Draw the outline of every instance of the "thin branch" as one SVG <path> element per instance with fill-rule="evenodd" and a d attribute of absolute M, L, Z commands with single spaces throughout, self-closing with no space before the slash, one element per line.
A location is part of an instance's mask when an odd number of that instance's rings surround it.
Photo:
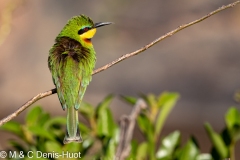
<path fill-rule="evenodd" d="M 239 3 L 240 3 L 240 1 L 237 1 L 235 2 L 225 6 L 223 6 L 216 10 L 211 12 L 210 13 L 206 15 L 201 18 L 186 24 L 180 26 L 176 29 L 171 31 L 160 37 L 143 47 L 131 53 L 126 54 L 117 59 L 106 65 L 100 68 L 97 69 L 92 73 L 95 74 L 105 70 L 114 65 L 126 59 L 136 55 L 146 50 L 154 45 L 159 42 L 165 39 L 182 30 L 186 28 L 202 21 L 212 16 L 221 11 L 225 10 L 225 9 L 233 7 Z"/>
<path fill-rule="evenodd" d="M 37 101 L 43 98 L 56 93 L 56 89 L 52 89 L 52 90 L 44 92 L 45 93 L 39 93 L 38 95 L 34 97 L 23 105 L 17 110 L 13 113 L 6 117 L 0 121 L 0 126 L 4 124 L 17 116 L 23 111 L 31 105 Z"/>
<path fill-rule="evenodd" d="M 130 144 L 132 137 L 136 120 L 137 116 L 139 115 L 140 111 L 147 108 L 147 106 L 144 100 L 140 99 L 136 102 L 136 103 L 130 115 L 128 116 L 124 115 L 121 117 L 120 124 L 120 138 L 116 154 L 115 159 L 118 160 L 123 160 L 129 155 L 131 148 L 131 144 Z"/>
<path fill-rule="evenodd" d="M 171 31 L 160 37 L 143 47 L 135 51 L 124 55 L 108 64 L 93 71 L 92 75 L 96 74 L 103 71 L 124 60 L 140 53 L 146 50 L 154 45 L 159 42 L 171 36 L 184 29 L 202 21 L 226 9 L 233 7 L 239 3 L 240 3 L 240 1 L 236 1 L 236 2 L 223 6 L 216 10 L 206 15 L 201 18 L 186 24 L 180 26 L 176 29 Z M 1 120 L 0 122 L 0 126 L 14 118 L 23 111 L 27 108 L 32 104 L 40 99 L 45 97 L 56 93 L 56 88 L 51 90 L 41 93 L 34 97 L 30 100 L 27 102 L 16 111 L 7 117 Z"/>

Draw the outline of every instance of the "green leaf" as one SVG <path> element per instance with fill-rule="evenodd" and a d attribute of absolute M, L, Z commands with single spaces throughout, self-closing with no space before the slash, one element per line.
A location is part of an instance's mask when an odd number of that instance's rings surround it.
<path fill-rule="evenodd" d="M 34 144 L 35 141 L 34 140 L 33 133 L 29 130 L 27 126 L 23 125 L 22 128 L 23 132 L 23 136 L 22 139 L 29 144 Z"/>
<path fill-rule="evenodd" d="M 109 109 L 110 108 L 100 107 L 98 111 L 97 128 L 98 135 L 102 136 L 106 136 L 109 137 L 113 136 L 113 133 L 116 126 L 115 125 L 114 120 Z"/>
<path fill-rule="evenodd" d="M 147 100 L 146 98 L 147 102 L 152 109 L 157 109 L 158 108 L 157 99 L 155 95 L 154 94 L 151 94 L 147 95 Z"/>
<path fill-rule="evenodd" d="M 106 153 L 106 157 L 104 158 L 109 159 L 114 159 L 116 150 L 116 142 L 114 138 L 111 138 L 108 143 Z"/>
<path fill-rule="evenodd" d="M 132 160 L 136 158 L 138 146 L 138 142 L 136 140 L 132 140 L 131 143 L 131 150 L 129 156 L 128 155 L 127 160 Z"/>
<path fill-rule="evenodd" d="M 197 157 L 199 153 L 199 151 L 197 147 L 193 141 L 191 140 L 189 140 L 186 145 L 182 148 L 181 152 L 178 158 L 180 160 L 196 160 Z"/>
<path fill-rule="evenodd" d="M 168 117 L 169 114 L 175 105 L 177 101 L 179 98 L 179 94 L 177 93 L 173 93 L 163 92 L 165 93 L 161 94 L 158 102 L 158 105 L 161 106 L 161 111 L 158 116 L 156 122 L 156 126 L 155 137 L 156 137 L 160 134 L 167 117 Z"/>
<path fill-rule="evenodd" d="M 212 154 L 205 153 L 201 153 L 203 154 L 199 154 L 196 159 L 197 160 L 213 160 L 212 156 L 210 155 Z"/>
<path fill-rule="evenodd" d="M 29 131 L 30 131 L 35 135 L 40 137 L 45 138 L 52 140 L 54 140 L 54 135 L 53 137 L 52 132 L 45 130 L 41 127 L 37 126 L 30 126 L 32 127 L 28 127 Z"/>
<path fill-rule="evenodd" d="M 19 123 L 12 121 L 10 121 L 6 123 L 2 126 L 1 125 L 1 129 L 2 129 L 9 132 L 13 133 L 21 138 L 22 138 L 23 134 L 22 128 L 20 124 Z"/>
<path fill-rule="evenodd" d="M 209 123 L 206 123 L 205 126 L 205 128 L 211 141 L 213 145 L 216 149 L 216 150 L 222 159 L 227 157 L 228 155 L 228 149 L 220 135 L 214 132 L 214 131 Z"/>
<path fill-rule="evenodd" d="M 109 95 L 98 105 L 96 115 L 97 113 L 97 134 L 100 136 L 105 136 L 109 137 L 113 136 L 114 130 L 116 126 L 114 122 L 114 120 L 111 113 L 110 109 L 108 108 L 111 101 L 113 97 L 112 95 Z"/>
<path fill-rule="evenodd" d="M 137 150 L 137 152 L 136 159 L 139 160 L 146 160 L 147 159 L 148 151 L 148 143 L 144 142 L 140 144 Z"/>
<path fill-rule="evenodd" d="M 113 98 L 113 95 L 111 94 L 109 95 L 105 98 L 104 99 L 97 107 L 97 109 L 101 108 L 105 108 L 109 107 L 110 104 Z"/>
<path fill-rule="evenodd" d="M 144 114 L 140 114 L 137 118 L 137 123 L 141 131 L 146 135 L 153 136 L 153 127 L 152 123 L 151 123 L 149 118 Z"/>
<path fill-rule="evenodd" d="M 228 130 L 230 133 L 232 139 L 234 139 L 234 141 L 238 141 L 236 140 L 240 139 L 240 113 L 238 109 L 234 107 L 230 107 L 228 111 L 225 116 L 225 120 Z"/>
<path fill-rule="evenodd" d="M 82 144 L 78 143 L 71 143 L 64 145 L 64 146 L 63 150 L 66 151 L 72 152 L 73 154 L 73 152 L 78 153 L 79 151 L 80 145 Z"/>
<path fill-rule="evenodd" d="M 27 113 L 26 118 L 26 122 L 27 126 L 31 126 L 37 124 L 39 116 L 41 115 L 43 111 L 41 110 L 43 109 L 38 106 L 37 106 L 33 108 Z"/>
<path fill-rule="evenodd" d="M 79 126 L 81 134 L 83 133 L 84 135 L 84 133 L 87 134 L 91 131 L 90 130 L 85 124 L 81 123 L 79 123 Z"/>
<path fill-rule="evenodd" d="M 157 152 L 156 156 L 159 160 L 164 159 L 173 159 L 173 157 L 172 157 L 174 152 L 177 147 L 178 145 L 179 147 L 180 139 L 180 132 L 178 131 L 176 131 L 170 134 L 162 140 L 162 142 L 161 146 Z"/>
<path fill-rule="evenodd" d="M 240 125 L 240 114 L 237 108 L 233 107 L 229 108 L 229 109 L 226 115 L 225 116 L 225 120 L 228 127 L 229 128 L 231 129 L 232 128 L 236 125 Z"/>
<path fill-rule="evenodd" d="M 44 126 L 45 124 L 46 123 L 47 123 L 50 118 L 50 114 L 48 113 L 41 113 L 43 114 L 39 116 L 38 125 L 40 126 Z"/>
<path fill-rule="evenodd" d="M 93 145 L 94 141 L 92 138 L 87 138 L 89 139 L 84 139 L 82 145 L 83 149 L 86 150 L 88 149 Z"/>
<path fill-rule="evenodd" d="M 95 113 L 94 109 L 95 108 L 91 105 L 87 103 L 83 103 L 79 109 L 79 112 L 85 116 L 85 117 L 89 119 L 89 118 L 94 116 L 94 111 Z"/>
<path fill-rule="evenodd" d="M 137 98 L 130 96 L 121 96 L 122 99 L 126 102 L 132 105 L 133 105 L 137 102 Z"/>
<path fill-rule="evenodd" d="M 49 152 L 53 152 L 54 151 L 55 152 L 62 153 L 62 149 L 61 145 L 57 142 L 53 141 L 47 141 L 45 144 L 46 151 Z"/>
<path fill-rule="evenodd" d="M 51 129 L 52 126 L 55 125 L 66 125 L 66 118 L 64 117 L 55 117 L 50 119 L 45 123 L 44 127 L 46 130 Z"/>
<path fill-rule="evenodd" d="M 9 140 L 10 145 L 16 150 L 19 151 L 25 151 L 27 150 L 23 147 L 25 146 L 20 143 L 14 140 Z"/>

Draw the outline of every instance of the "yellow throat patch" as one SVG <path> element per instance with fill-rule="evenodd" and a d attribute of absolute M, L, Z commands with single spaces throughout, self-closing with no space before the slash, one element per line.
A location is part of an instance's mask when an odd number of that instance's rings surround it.
<path fill-rule="evenodd" d="M 80 35 L 80 38 L 84 41 L 88 43 L 91 43 L 91 38 L 93 38 L 93 36 L 94 36 L 96 32 L 96 28 L 92 28 L 94 29 L 91 29 L 84 33 Z"/>

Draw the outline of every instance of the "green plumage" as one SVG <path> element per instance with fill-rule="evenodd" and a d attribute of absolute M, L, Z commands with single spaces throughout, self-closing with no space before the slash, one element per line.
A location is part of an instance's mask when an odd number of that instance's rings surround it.
<path fill-rule="evenodd" d="M 82 15 L 71 18 L 60 33 L 55 40 L 55 44 L 53 46 L 50 50 L 48 60 L 48 65 L 50 70 L 52 74 L 53 81 L 57 89 L 57 93 L 63 109 L 67 109 L 67 130 L 66 135 L 64 139 L 64 143 L 77 142 L 82 142 L 78 125 L 78 110 L 80 106 L 82 99 L 87 87 L 91 80 L 91 75 L 95 65 L 96 58 L 94 49 L 89 38 L 89 42 L 85 41 L 80 36 L 81 32 L 79 32 L 80 30 L 84 32 L 95 27 L 91 19 L 83 15 Z"/>

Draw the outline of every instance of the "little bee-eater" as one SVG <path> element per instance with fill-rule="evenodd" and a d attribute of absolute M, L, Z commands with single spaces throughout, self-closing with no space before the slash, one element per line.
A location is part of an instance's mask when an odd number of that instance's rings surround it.
<path fill-rule="evenodd" d="M 92 78 L 91 74 L 92 74 L 95 64 L 96 58 L 94 49 L 91 40 L 96 32 L 96 28 L 107 25 L 111 24 L 111 22 L 102 22 L 94 24 L 92 20 L 88 17 L 84 15 L 79 15 L 71 18 L 55 39 L 55 43 L 52 47 L 49 52 L 48 63 L 49 68 L 52 74 L 52 78 L 55 85 L 57 89 L 57 94 L 63 109 L 63 110 L 67 109 L 67 121 L 66 134 L 63 143 L 66 144 L 72 142 L 76 142 L 80 143 L 82 141 L 78 125 L 78 111 L 86 89 L 90 82 Z"/>

